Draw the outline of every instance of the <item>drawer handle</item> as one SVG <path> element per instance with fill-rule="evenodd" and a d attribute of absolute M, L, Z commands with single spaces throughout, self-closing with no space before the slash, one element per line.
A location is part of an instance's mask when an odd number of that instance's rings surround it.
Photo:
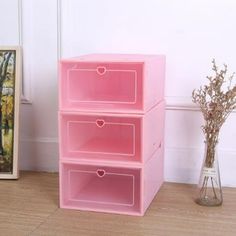
<path fill-rule="evenodd" d="M 100 128 L 101 128 L 105 125 L 105 121 L 101 119 L 97 119 L 99 120 L 96 120 L 96 125 Z"/>
<path fill-rule="evenodd" d="M 97 172 L 97 176 L 101 178 L 105 176 L 105 170 L 102 169 L 98 169 Z"/>
<path fill-rule="evenodd" d="M 106 68 L 104 67 L 97 67 L 97 73 L 100 75 L 104 75 L 106 72 Z"/>

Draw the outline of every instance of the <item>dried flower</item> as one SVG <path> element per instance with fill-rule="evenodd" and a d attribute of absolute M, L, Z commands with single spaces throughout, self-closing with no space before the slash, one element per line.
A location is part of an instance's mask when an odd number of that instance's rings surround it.
<path fill-rule="evenodd" d="M 234 79 L 234 72 L 231 76 L 227 76 L 227 65 L 224 65 L 224 68 L 220 70 L 216 65 L 214 58 L 212 61 L 213 66 L 212 69 L 215 75 L 211 76 L 207 76 L 209 84 L 204 86 L 199 89 L 192 92 L 192 96 L 193 102 L 199 105 L 203 115 L 205 123 L 202 127 L 203 132 L 205 136 L 205 142 L 212 148 L 211 153 L 214 150 L 218 140 L 220 129 L 232 110 L 236 108 L 236 85 L 233 86 L 232 83 Z M 214 155 L 208 155 L 208 166 L 210 167 L 214 160 Z"/>

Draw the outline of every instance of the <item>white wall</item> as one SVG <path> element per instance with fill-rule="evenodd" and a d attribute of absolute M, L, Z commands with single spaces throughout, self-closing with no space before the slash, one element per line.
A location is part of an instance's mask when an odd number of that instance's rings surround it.
<path fill-rule="evenodd" d="M 192 183 L 197 181 L 203 154 L 203 137 L 200 128 L 203 121 L 200 113 L 191 102 L 191 91 L 205 82 L 205 76 L 210 73 L 211 59 L 216 58 L 218 64 L 227 63 L 232 70 L 236 72 L 236 2 L 232 0 L 188 0 L 171 1 L 151 0 L 60 0 L 40 0 L 36 1 L 26 0 L 0 0 L 0 44 L 22 44 L 24 52 L 24 64 L 25 98 L 29 100 L 29 104 L 22 104 L 21 139 L 21 148 L 20 165 L 21 169 L 30 169 L 52 171 L 58 170 L 57 108 L 57 58 L 75 56 L 94 52 L 101 53 L 136 53 L 167 54 L 166 89 L 167 110 L 166 119 L 166 147 L 165 180 Z M 219 148 L 219 154 L 223 185 L 236 186 L 236 148 L 235 144 L 236 136 L 236 113 L 232 113 L 222 130 Z"/>

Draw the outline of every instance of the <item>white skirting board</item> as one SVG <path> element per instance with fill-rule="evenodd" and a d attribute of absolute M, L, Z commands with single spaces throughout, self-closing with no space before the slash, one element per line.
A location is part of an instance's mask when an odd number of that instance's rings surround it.
<path fill-rule="evenodd" d="M 199 176 L 204 154 L 204 148 L 200 149 L 192 148 L 170 148 L 166 147 L 165 154 L 165 181 L 172 182 L 196 184 L 198 181 Z M 236 151 L 223 149 L 218 149 L 219 162 L 221 178 L 222 184 L 223 186 L 236 187 L 236 176 L 235 172 L 236 166 Z"/>
<path fill-rule="evenodd" d="M 202 161 L 204 153 L 204 148 L 177 148 L 165 147 L 165 181 L 171 182 L 186 183 L 197 183 L 200 171 Z M 58 172 L 58 143 L 56 139 L 49 139 L 27 140 L 20 140 L 20 156 L 19 161 L 21 170 L 33 170 L 37 171 Z M 224 186 L 236 187 L 236 179 L 235 175 L 236 163 L 236 151 L 232 150 L 222 149 L 219 148 L 218 152 L 222 184 Z"/>
<path fill-rule="evenodd" d="M 19 166 L 20 170 L 46 171 L 49 172 L 58 172 L 59 155 L 58 146 L 58 141 L 55 139 L 49 139 L 44 138 L 40 139 L 34 139 L 36 140 L 24 139 L 20 140 L 20 147 Z"/>

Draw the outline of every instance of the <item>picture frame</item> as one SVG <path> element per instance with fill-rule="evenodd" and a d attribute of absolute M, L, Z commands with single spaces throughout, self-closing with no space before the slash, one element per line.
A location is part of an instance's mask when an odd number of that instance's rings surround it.
<path fill-rule="evenodd" d="M 0 46 L 0 179 L 18 179 L 19 175 L 18 161 L 19 133 L 19 112 L 20 106 L 21 84 L 21 72 L 22 64 L 21 56 L 22 58 L 21 48 L 18 46 Z"/>

